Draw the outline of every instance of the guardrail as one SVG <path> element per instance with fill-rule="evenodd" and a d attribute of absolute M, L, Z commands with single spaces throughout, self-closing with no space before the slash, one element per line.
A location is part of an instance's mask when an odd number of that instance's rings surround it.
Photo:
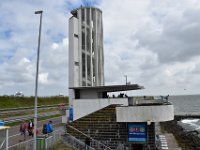
<path fill-rule="evenodd" d="M 0 112 L 5 111 L 19 110 L 30 109 L 34 109 L 34 106 L 30 106 L 32 107 L 22 107 L 12 108 L 0 109 Z M 42 105 L 36 107 L 38 108 L 50 107 L 54 107 L 59 105 L 57 104 L 54 104 L 50 105 Z M 67 105 L 67 103 L 63 103 L 66 105 Z"/>
<path fill-rule="evenodd" d="M 22 120 L 28 120 L 33 118 L 35 116 L 33 115 L 27 115 L 29 116 L 17 118 L 8 120 L 4 120 L 5 125 L 12 123 L 24 121 Z M 39 115 L 37 116 L 42 118 L 43 117 L 47 117 L 55 115 L 60 114 L 59 112 L 51 112 L 49 113 L 41 114 L 37 114 Z"/>
<path fill-rule="evenodd" d="M 1 150 L 2 148 L 3 147 L 6 140 L 4 139 L 1 144 L 0 147 Z"/>
<path fill-rule="evenodd" d="M 49 134 L 45 137 L 44 136 L 45 143 L 45 147 L 48 149 L 52 147 L 53 145 L 54 144 L 61 139 L 61 135 L 65 132 L 62 130 L 55 130 L 55 131 Z M 33 139 L 32 139 L 22 142 L 16 144 L 8 147 L 8 150 L 15 150 L 22 149 L 29 150 L 33 149 Z M 5 150 L 7 149 L 2 149 Z"/>

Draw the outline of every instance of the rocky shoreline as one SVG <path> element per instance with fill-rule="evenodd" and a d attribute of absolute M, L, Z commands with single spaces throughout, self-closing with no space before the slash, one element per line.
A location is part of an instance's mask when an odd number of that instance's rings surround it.
<path fill-rule="evenodd" d="M 179 145 L 182 149 L 187 150 L 200 150 L 200 133 L 194 130 L 195 131 L 189 131 L 189 132 L 183 128 L 183 127 L 178 124 L 178 121 L 180 121 L 176 119 L 172 121 L 164 122 L 160 123 L 161 127 L 162 130 L 166 132 L 173 133 L 173 134 L 178 142 Z"/>

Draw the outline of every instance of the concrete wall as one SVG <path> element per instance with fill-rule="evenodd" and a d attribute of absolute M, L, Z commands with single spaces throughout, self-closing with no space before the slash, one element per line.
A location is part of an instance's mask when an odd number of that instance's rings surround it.
<path fill-rule="evenodd" d="M 75 119 L 73 120 L 76 120 L 87 115 L 99 110 L 113 104 L 122 104 L 124 106 L 128 106 L 128 99 L 126 98 L 110 98 L 106 99 L 75 99 L 73 102 L 74 114 L 73 118 Z"/>
<path fill-rule="evenodd" d="M 152 122 L 156 122 L 169 121 L 174 119 L 174 109 L 173 105 L 153 105 L 149 106 L 136 106 L 122 107 L 118 107 L 116 108 L 117 122 L 145 122 L 149 121 Z"/>
<path fill-rule="evenodd" d="M 79 81 L 80 83 L 79 77 L 80 67 L 78 48 L 78 37 L 74 36 L 78 34 L 78 19 L 74 17 L 71 17 L 69 20 L 69 52 L 69 69 L 68 74 L 69 72 L 69 78 L 68 83 L 69 81 L 69 87 L 79 86 Z M 74 98 L 74 94 L 73 90 L 69 89 L 69 105 L 72 105 L 72 99 Z M 78 63 L 79 65 L 77 65 Z"/>
<path fill-rule="evenodd" d="M 80 99 L 97 99 L 98 97 L 98 92 L 96 90 L 92 90 L 88 89 L 89 90 L 81 90 L 80 93 Z"/>

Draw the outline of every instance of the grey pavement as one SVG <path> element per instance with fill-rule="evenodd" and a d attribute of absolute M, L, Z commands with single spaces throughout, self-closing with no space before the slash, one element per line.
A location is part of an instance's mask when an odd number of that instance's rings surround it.
<path fill-rule="evenodd" d="M 156 125 L 156 134 L 158 135 L 160 143 L 160 150 L 181 150 L 181 149 L 178 144 L 178 143 L 175 138 L 173 134 L 172 133 L 162 132 L 160 126 L 158 122 Z"/>

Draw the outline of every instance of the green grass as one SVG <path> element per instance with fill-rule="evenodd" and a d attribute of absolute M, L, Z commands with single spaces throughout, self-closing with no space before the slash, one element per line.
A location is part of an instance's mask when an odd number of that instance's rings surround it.
<path fill-rule="evenodd" d="M 34 106 L 34 97 L 20 97 L 4 96 L 0 96 L 0 109 L 11 108 L 25 107 L 29 107 Z M 64 103 L 68 104 L 68 97 L 58 97 L 54 96 L 56 97 L 38 97 L 38 106 L 45 105 L 51 105 L 55 104 Z"/>

